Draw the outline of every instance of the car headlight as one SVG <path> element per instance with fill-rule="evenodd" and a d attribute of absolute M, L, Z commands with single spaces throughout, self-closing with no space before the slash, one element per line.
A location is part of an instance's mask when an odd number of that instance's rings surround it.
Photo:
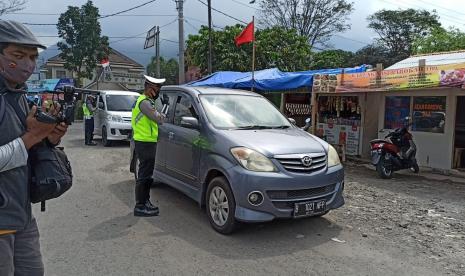
<path fill-rule="evenodd" d="M 338 153 L 337 152 L 333 146 L 329 145 L 328 152 L 328 167 L 332 167 L 341 164 Z"/>
<path fill-rule="evenodd" d="M 231 153 L 235 158 L 245 169 L 258 172 L 274 172 L 278 170 L 276 168 L 269 158 L 258 152 L 248 148 L 242 147 L 231 148 Z"/>
<path fill-rule="evenodd" d="M 109 121 L 118 122 L 122 122 L 123 120 L 122 121 L 122 116 L 118 115 L 108 115 L 108 117 L 107 117 Z"/>

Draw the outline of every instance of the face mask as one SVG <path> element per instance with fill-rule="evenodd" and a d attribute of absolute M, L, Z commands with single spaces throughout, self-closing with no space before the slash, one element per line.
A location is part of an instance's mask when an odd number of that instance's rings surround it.
<path fill-rule="evenodd" d="M 7 80 L 13 83 L 18 84 L 23 84 L 32 74 L 34 70 L 36 63 L 27 58 L 24 58 L 17 61 L 13 61 L 9 59 L 2 54 L 0 54 L 0 74 Z"/>

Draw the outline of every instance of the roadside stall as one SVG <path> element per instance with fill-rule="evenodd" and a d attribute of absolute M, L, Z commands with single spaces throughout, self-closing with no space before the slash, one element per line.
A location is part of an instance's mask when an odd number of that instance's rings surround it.
<path fill-rule="evenodd" d="M 422 166 L 445 170 L 465 167 L 465 91 L 462 87 L 465 80 L 465 63 L 458 63 L 442 65 L 426 65 L 422 60 L 417 67 L 373 71 L 362 73 L 319 76 L 320 82 L 314 80 L 312 104 L 315 108 L 313 130 L 316 134 L 324 138 L 333 145 L 345 145 L 345 154 L 369 158 L 370 150 L 369 141 L 376 138 L 382 139 L 392 130 L 401 126 L 401 120 L 407 116 L 411 118 L 410 130 L 418 147 L 417 156 L 418 163 Z"/>

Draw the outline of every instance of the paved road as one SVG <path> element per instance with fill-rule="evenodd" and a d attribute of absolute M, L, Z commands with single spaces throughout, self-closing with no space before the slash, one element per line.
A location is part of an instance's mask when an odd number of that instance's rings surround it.
<path fill-rule="evenodd" d="M 348 166 L 346 183 L 347 205 L 321 218 L 279 221 L 263 224 L 247 225 L 231 236 L 222 236 L 211 229 L 204 211 L 184 195 L 164 185 L 152 189 L 152 197 L 160 206 L 161 216 L 153 218 L 136 218 L 132 216 L 134 179 L 128 170 L 129 149 L 127 143 L 119 143 L 111 148 L 83 146 L 82 124 L 74 124 L 63 143 L 74 167 L 75 185 L 66 195 L 47 204 L 47 212 L 41 214 L 37 205 L 34 210 L 39 222 L 42 246 L 47 275 L 276 275 L 465 275 L 464 233 L 456 230 L 464 230 L 465 186 L 451 183 L 435 183 L 416 177 L 399 176 L 396 184 L 378 180 L 374 172 L 355 165 Z M 419 214 L 426 213 L 422 219 Z"/>

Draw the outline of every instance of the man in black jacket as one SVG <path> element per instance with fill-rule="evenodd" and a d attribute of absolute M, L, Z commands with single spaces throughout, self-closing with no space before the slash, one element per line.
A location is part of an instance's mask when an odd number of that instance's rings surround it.
<path fill-rule="evenodd" d="M 0 130 L 0 192 L 0 275 L 5 276 L 22 275 L 27 276 L 43 275 L 44 271 L 39 244 L 39 234 L 36 222 L 31 212 L 31 204 L 29 196 L 29 181 L 30 169 L 27 162 L 29 148 L 45 140 L 51 146 L 58 144 L 61 138 L 66 132 L 67 128 L 65 124 L 50 124 L 39 122 L 35 117 L 37 107 L 33 106 L 30 111 L 25 95 L 25 82 L 31 75 L 35 67 L 38 54 L 37 48 L 45 48 L 23 24 L 17 22 L 0 20 Z"/>

